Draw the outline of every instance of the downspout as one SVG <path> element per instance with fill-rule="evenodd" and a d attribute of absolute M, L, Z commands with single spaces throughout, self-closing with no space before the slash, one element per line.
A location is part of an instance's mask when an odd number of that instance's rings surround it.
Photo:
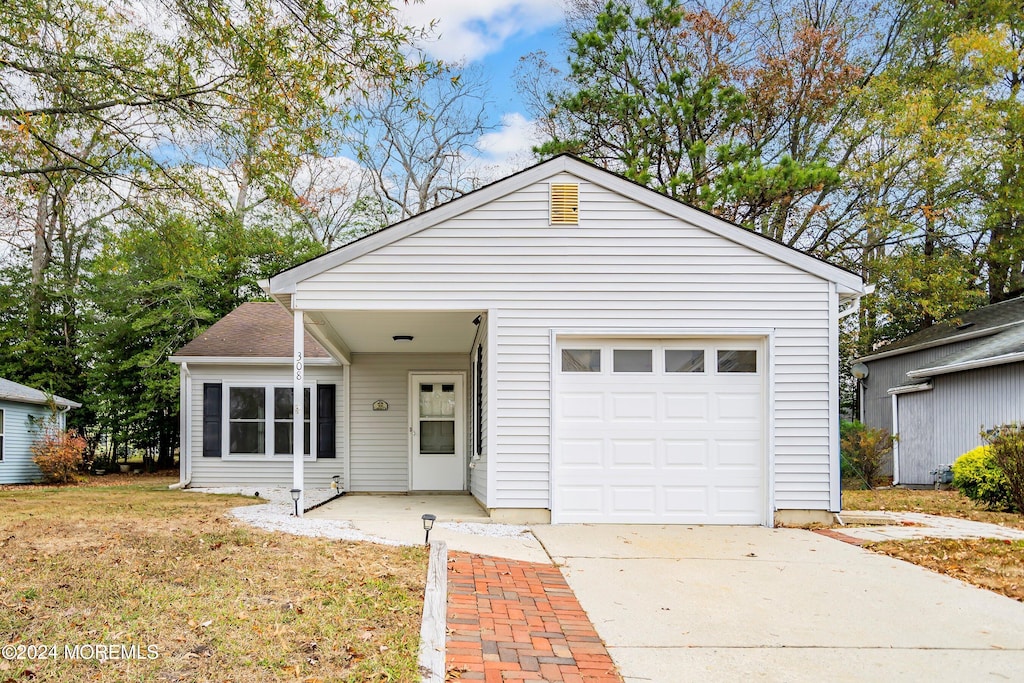
<path fill-rule="evenodd" d="M 899 485 L 899 464 L 900 460 L 899 447 L 899 439 L 898 408 L 897 404 L 898 398 L 898 393 L 891 393 L 892 405 L 892 430 L 891 434 L 894 436 L 892 448 L 893 478 L 893 486 Z"/>
<path fill-rule="evenodd" d="M 192 473 L 191 450 L 191 423 L 192 377 L 186 361 L 180 364 L 185 378 L 185 383 L 181 405 L 183 416 L 181 420 L 181 433 L 180 440 L 181 450 L 179 456 L 184 467 L 184 478 L 176 484 L 169 485 L 169 489 L 174 490 L 186 488 L 190 485 Z"/>

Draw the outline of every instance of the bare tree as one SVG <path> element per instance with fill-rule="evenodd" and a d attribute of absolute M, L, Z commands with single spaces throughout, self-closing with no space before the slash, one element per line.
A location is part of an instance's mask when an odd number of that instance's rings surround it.
<path fill-rule="evenodd" d="M 469 160 L 474 143 L 488 127 L 485 123 L 486 87 L 479 72 L 449 69 L 422 79 L 419 92 L 388 91 L 378 94 L 367 101 L 357 125 L 359 136 L 355 144 L 359 161 L 373 173 L 374 191 L 384 206 L 396 206 L 400 220 L 426 211 L 475 189 L 483 182 L 474 175 Z"/>
<path fill-rule="evenodd" d="M 304 232 L 328 249 L 373 232 L 387 225 L 380 217 L 384 212 L 374 192 L 374 176 L 346 158 L 311 155 L 303 160 L 303 166 L 295 172 L 289 182 L 294 197 L 293 209 Z"/>

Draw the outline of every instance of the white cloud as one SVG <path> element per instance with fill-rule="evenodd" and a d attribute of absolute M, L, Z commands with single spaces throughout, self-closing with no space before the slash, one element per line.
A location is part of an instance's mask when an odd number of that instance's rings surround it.
<path fill-rule="evenodd" d="M 434 58 L 452 62 L 464 61 L 471 62 L 501 50 L 506 40 L 518 34 L 528 34 L 561 22 L 564 15 L 561 3 L 551 0 L 425 0 L 421 3 L 400 4 L 400 16 L 407 25 L 427 27 L 433 19 L 437 21 L 434 29 L 435 39 L 423 43 L 422 47 Z"/>
<path fill-rule="evenodd" d="M 528 166 L 536 161 L 532 154 L 531 148 L 542 141 L 534 121 L 528 120 L 518 112 L 504 114 L 498 130 L 481 135 L 474 145 L 480 154 L 473 164 L 477 169 L 478 174 L 491 180 L 503 177 Z"/>

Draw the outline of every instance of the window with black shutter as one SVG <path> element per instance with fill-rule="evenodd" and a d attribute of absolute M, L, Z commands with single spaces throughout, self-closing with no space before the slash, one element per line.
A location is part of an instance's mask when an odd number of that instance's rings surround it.
<path fill-rule="evenodd" d="M 476 362 L 475 383 L 476 423 L 475 427 L 476 449 L 476 455 L 482 455 L 483 450 L 482 437 L 483 423 L 482 416 L 483 394 L 483 386 L 482 375 L 483 371 L 482 352 L 482 345 L 478 345 Z"/>
<path fill-rule="evenodd" d="M 204 383 L 203 388 L 203 457 L 221 457 L 222 453 L 222 385 L 218 383 Z"/>
<path fill-rule="evenodd" d="M 335 396 L 336 392 L 334 384 L 317 384 L 317 458 L 336 458 L 335 432 Z"/>

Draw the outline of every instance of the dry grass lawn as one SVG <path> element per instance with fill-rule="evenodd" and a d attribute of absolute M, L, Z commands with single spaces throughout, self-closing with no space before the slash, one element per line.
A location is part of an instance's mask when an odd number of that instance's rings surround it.
<path fill-rule="evenodd" d="M 889 541 L 865 545 L 869 549 L 917 564 L 967 582 L 1002 594 L 1020 601 L 1024 601 L 1024 541 L 1011 541 L 992 539 L 924 539 L 909 541 Z"/>
<path fill-rule="evenodd" d="M 1024 529 L 1024 516 L 1014 513 L 990 511 L 976 504 L 956 490 L 940 491 L 931 489 L 919 490 L 893 488 L 872 490 L 842 490 L 842 507 L 847 510 L 884 510 L 896 512 L 915 512 L 955 517 Z"/>
<path fill-rule="evenodd" d="M 10 487 L 0 490 L 0 646 L 6 646 L 0 659 L 0 681 L 340 681 L 417 680 L 416 661 L 427 555 L 422 548 L 399 548 L 297 537 L 260 531 L 237 524 L 224 513 L 249 499 L 170 491 L 166 487 L 173 479 L 121 478 L 103 477 L 98 484 L 60 488 Z M 131 659 L 96 661 L 92 645 L 138 646 Z M 19 654 L 35 653 L 37 660 L 11 659 L 11 645 L 22 646 Z M 78 660 L 67 657 L 64 646 L 86 645 Z M 38 651 L 36 646 L 56 646 L 57 651 Z"/>

